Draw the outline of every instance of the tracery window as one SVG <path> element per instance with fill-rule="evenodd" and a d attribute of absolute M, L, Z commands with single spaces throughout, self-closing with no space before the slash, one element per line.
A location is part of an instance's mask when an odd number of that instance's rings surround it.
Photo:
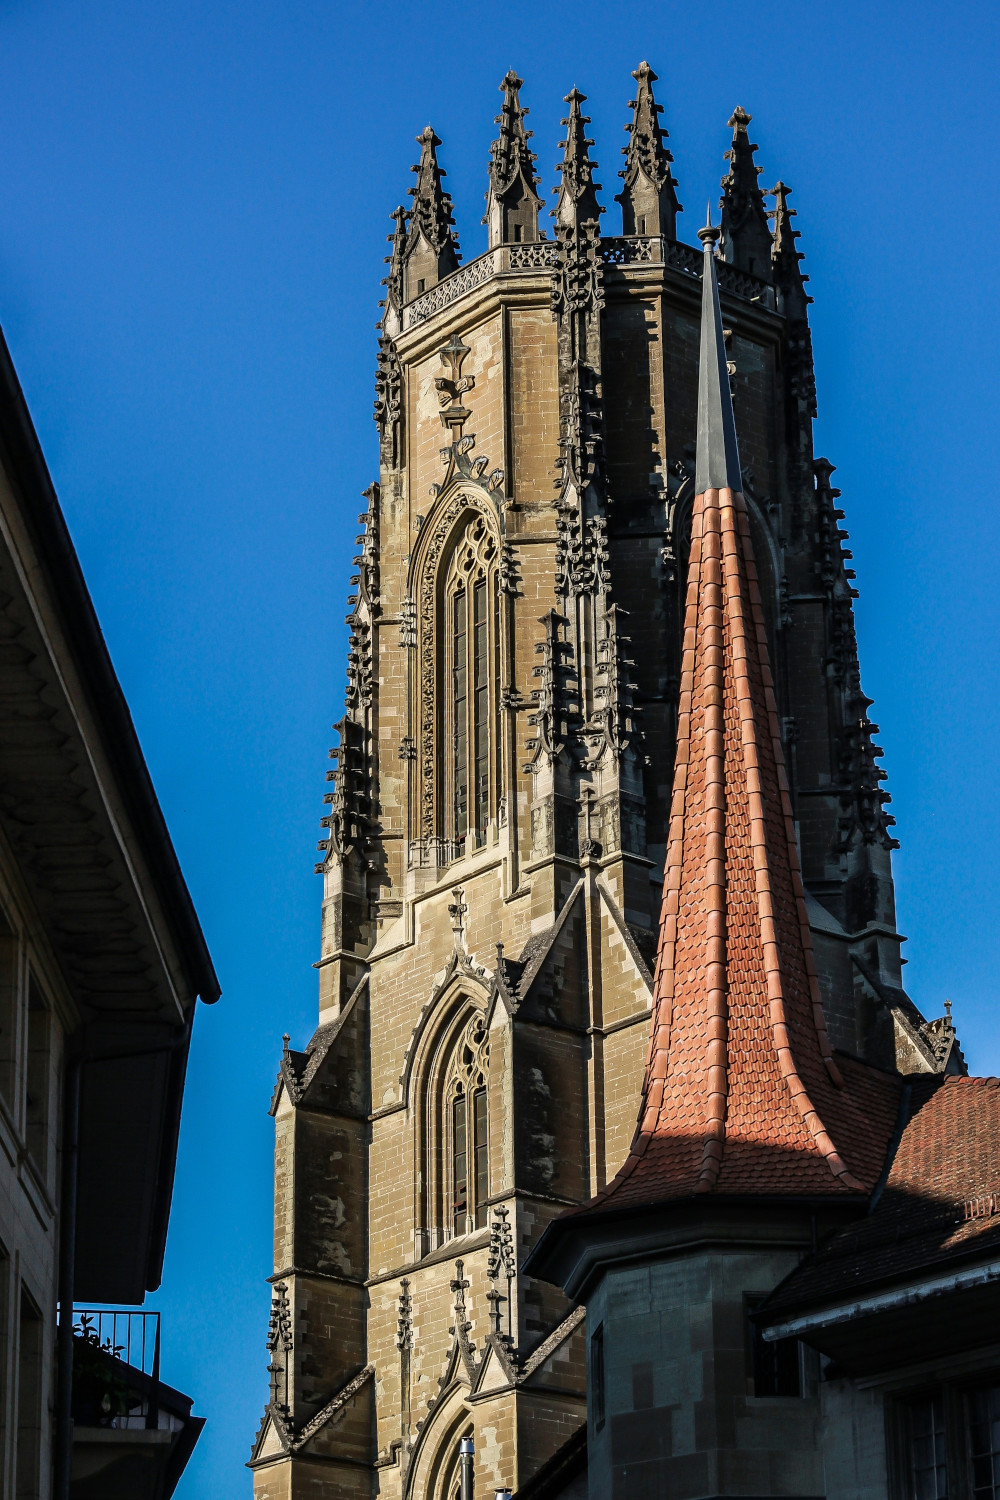
<path fill-rule="evenodd" d="M 489 1151 L 487 1082 L 489 1058 L 489 1041 L 485 1020 L 477 1015 L 470 1023 L 456 1048 L 445 1090 L 446 1130 L 450 1168 L 449 1179 L 452 1233 L 457 1236 L 487 1224 L 489 1191 Z"/>
<path fill-rule="evenodd" d="M 441 795 L 443 836 L 461 845 L 470 834 L 476 846 L 483 844 L 498 801 L 498 767 L 495 728 L 499 654 L 497 616 L 496 543 L 482 515 L 473 517 L 453 549 L 443 588 L 443 642 Z"/>

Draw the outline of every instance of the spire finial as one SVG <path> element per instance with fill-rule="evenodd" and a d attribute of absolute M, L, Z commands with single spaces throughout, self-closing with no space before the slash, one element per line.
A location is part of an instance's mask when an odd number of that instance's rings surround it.
<path fill-rule="evenodd" d="M 759 147 L 749 140 L 747 128 L 753 117 L 738 104 L 728 122 L 733 132 L 732 144 L 724 156 L 731 166 L 722 181 L 723 194 L 721 199 L 722 215 L 721 227 L 724 258 L 742 270 L 766 280 L 771 279 L 771 235 L 763 195 L 757 181 L 762 169 L 756 165 L 754 154 Z"/>
<path fill-rule="evenodd" d="M 567 130 L 566 139 L 559 144 L 564 154 L 557 168 L 561 174 L 561 185 L 555 190 L 558 194 L 556 208 L 552 211 L 559 224 L 597 223 L 603 210 L 599 204 L 596 195 L 602 186 L 592 178 L 597 163 L 590 161 L 589 150 L 594 143 L 585 133 L 585 128 L 590 122 L 590 118 L 582 115 L 580 107 L 587 97 L 574 87 L 564 99 L 570 105 L 569 116 L 560 122 Z"/>
<path fill-rule="evenodd" d="M 652 84 L 658 77 L 648 63 L 643 61 L 632 75 L 637 84 L 636 97 L 628 103 L 634 118 L 625 127 L 630 137 L 628 146 L 621 148 L 627 162 L 619 175 L 624 181 L 623 191 L 615 198 L 622 206 L 624 235 L 662 235 L 671 240 L 676 237 L 676 216 L 680 209 L 670 168 L 673 158 L 664 143 L 667 133 L 658 121 L 663 108 L 653 98 Z"/>
<path fill-rule="evenodd" d="M 706 222 L 704 226 L 698 230 L 698 237 L 706 248 L 714 247 L 720 237 L 721 231 L 718 226 L 713 226 L 711 218 L 711 205 L 710 200 L 707 205 Z"/>
<path fill-rule="evenodd" d="M 446 174 L 438 163 L 436 151 L 441 141 L 429 123 L 416 139 L 421 148 L 420 161 L 411 168 L 418 180 L 408 193 L 414 200 L 410 213 L 406 252 L 406 290 L 407 300 L 430 288 L 457 267 L 459 258 L 457 238 L 453 229 L 454 222 L 452 199 L 443 189 L 442 181 Z"/>
<path fill-rule="evenodd" d="M 773 277 L 777 294 L 778 310 L 791 319 L 804 320 L 807 316 L 807 308 L 812 299 L 805 293 L 804 284 L 809 278 L 801 273 L 800 264 L 804 256 L 795 247 L 800 232 L 792 228 L 791 221 L 798 212 L 788 206 L 788 195 L 793 190 L 780 179 L 767 195 L 775 198 L 775 209 L 768 214 L 773 220 L 771 259 Z"/>
<path fill-rule="evenodd" d="M 500 128 L 498 137 L 491 147 L 486 213 L 483 220 L 489 227 L 489 246 L 508 243 L 533 242 L 538 239 L 538 215 L 542 202 L 537 190 L 537 180 L 533 164 L 537 158 L 527 145 L 532 133 L 523 126 L 528 109 L 520 104 L 519 93 L 524 81 L 511 68 L 499 86 L 505 100 L 495 122 Z"/>

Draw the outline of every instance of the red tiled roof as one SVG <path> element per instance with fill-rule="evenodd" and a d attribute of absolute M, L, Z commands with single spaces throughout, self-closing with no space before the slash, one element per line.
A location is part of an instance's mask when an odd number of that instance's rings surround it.
<path fill-rule="evenodd" d="M 898 1084 L 866 1068 L 853 1068 L 846 1082 L 833 1058 L 824 1020 L 801 881 L 759 590 L 744 498 L 730 489 L 708 489 L 695 500 L 685 619 L 677 749 L 654 991 L 651 1042 L 636 1133 L 626 1164 L 589 1208 L 620 1208 L 709 1192 L 731 1195 L 842 1195 L 869 1192 L 878 1179 L 895 1118 Z"/>
<path fill-rule="evenodd" d="M 872 1213 L 834 1236 L 787 1279 L 768 1300 L 767 1311 L 771 1322 L 787 1311 L 841 1299 L 890 1282 L 912 1279 L 916 1274 L 937 1275 L 956 1262 L 999 1252 L 1000 1242 L 1000 1079 L 928 1076 L 911 1081 L 907 1119 L 884 1188 Z"/>

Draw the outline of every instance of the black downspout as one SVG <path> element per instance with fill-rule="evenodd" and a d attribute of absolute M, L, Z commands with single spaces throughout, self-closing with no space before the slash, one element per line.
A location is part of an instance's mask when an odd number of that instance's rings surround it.
<path fill-rule="evenodd" d="M 73 1430 L 72 1403 L 74 1279 L 75 1268 L 81 1059 L 78 1055 L 70 1058 L 65 1078 L 64 1117 L 63 1174 L 59 1231 L 59 1320 L 57 1332 L 57 1359 L 58 1377 L 55 1422 L 54 1462 L 54 1500 L 69 1500 Z"/>

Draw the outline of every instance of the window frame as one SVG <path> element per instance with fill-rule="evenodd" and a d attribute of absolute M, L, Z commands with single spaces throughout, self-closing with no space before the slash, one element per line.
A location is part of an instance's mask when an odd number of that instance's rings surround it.
<path fill-rule="evenodd" d="M 470 508 L 456 528 L 441 568 L 438 611 L 441 645 L 437 667 L 439 690 L 438 732 L 440 745 L 438 834 L 459 859 L 470 845 L 477 850 L 488 844 L 491 825 L 496 826 L 502 789 L 499 699 L 501 613 L 498 571 L 499 544 L 485 515 Z"/>

